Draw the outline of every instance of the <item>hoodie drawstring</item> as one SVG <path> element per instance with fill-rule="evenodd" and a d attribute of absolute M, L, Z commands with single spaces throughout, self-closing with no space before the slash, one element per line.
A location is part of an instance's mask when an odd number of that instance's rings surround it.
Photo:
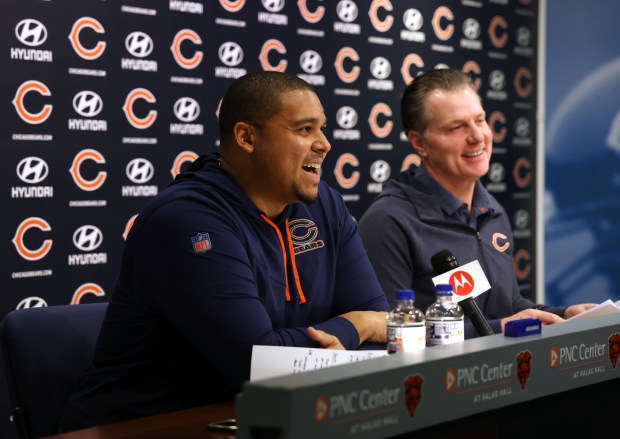
<path fill-rule="evenodd" d="M 269 218 L 264 215 L 261 215 L 262 219 L 275 230 L 279 241 L 282 253 L 285 276 L 285 283 L 286 287 L 285 292 L 285 297 L 287 302 L 291 301 L 288 277 L 288 262 L 286 249 L 282 235 L 276 224 L 273 223 Z M 289 253 L 291 256 L 291 262 L 295 283 L 299 296 L 299 304 L 304 304 L 306 301 L 301 285 L 297 269 L 293 246 L 288 225 L 289 223 L 287 218 L 285 224 Z"/>

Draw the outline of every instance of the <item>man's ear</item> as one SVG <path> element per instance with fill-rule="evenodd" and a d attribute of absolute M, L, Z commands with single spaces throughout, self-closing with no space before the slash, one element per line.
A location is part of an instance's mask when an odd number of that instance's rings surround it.
<path fill-rule="evenodd" d="M 249 153 L 252 153 L 254 149 L 254 128 L 249 124 L 245 122 L 237 122 L 233 128 L 233 136 L 237 144 L 244 150 Z"/>
<path fill-rule="evenodd" d="M 427 157 L 427 152 L 426 152 L 424 139 L 422 135 L 418 132 L 411 129 L 407 134 L 408 139 L 410 143 L 419 156 L 423 158 Z"/>

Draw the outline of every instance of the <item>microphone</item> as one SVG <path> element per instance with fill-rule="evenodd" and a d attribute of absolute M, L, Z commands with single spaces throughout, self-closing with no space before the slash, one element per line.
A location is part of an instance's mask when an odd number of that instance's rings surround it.
<path fill-rule="evenodd" d="M 478 333 L 482 336 L 493 335 L 494 333 L 489 324 L 486 320 L 477 304 L 473 298 L 469 297 L 458 302 L 463 309 L 465 314 L 469 317 Z M 459 267 L 460 265 L 456 257 L 448 250 L 444 249 L 432 256 L 431 260 L 431 264 L 433 268 L 438 275 L 445 273 Z"/>

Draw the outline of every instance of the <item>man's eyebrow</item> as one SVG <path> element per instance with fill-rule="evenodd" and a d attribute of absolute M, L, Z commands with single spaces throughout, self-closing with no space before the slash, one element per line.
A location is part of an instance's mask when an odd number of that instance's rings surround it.
<path fill-rule="evenodd" d="M 321 119 L 313 117 L 307 117 L 295 121 L 293 125 L 299 126 L 297 125 L 312 124 L 316 124 L 321 122 Z M 324 123 L 328 122 L 327 121 L 326 118 Z"/>

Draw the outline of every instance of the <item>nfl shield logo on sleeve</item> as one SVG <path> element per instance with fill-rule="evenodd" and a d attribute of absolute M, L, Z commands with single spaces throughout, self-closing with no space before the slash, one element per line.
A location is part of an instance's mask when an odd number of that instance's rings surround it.
<path fill-rule="evenodd" d="M 194 250 L 197 253 L 204 253 L 211 249 L 211 243 L 210 238 L 208 233 L 199 233 L 191 238 Z"/>

